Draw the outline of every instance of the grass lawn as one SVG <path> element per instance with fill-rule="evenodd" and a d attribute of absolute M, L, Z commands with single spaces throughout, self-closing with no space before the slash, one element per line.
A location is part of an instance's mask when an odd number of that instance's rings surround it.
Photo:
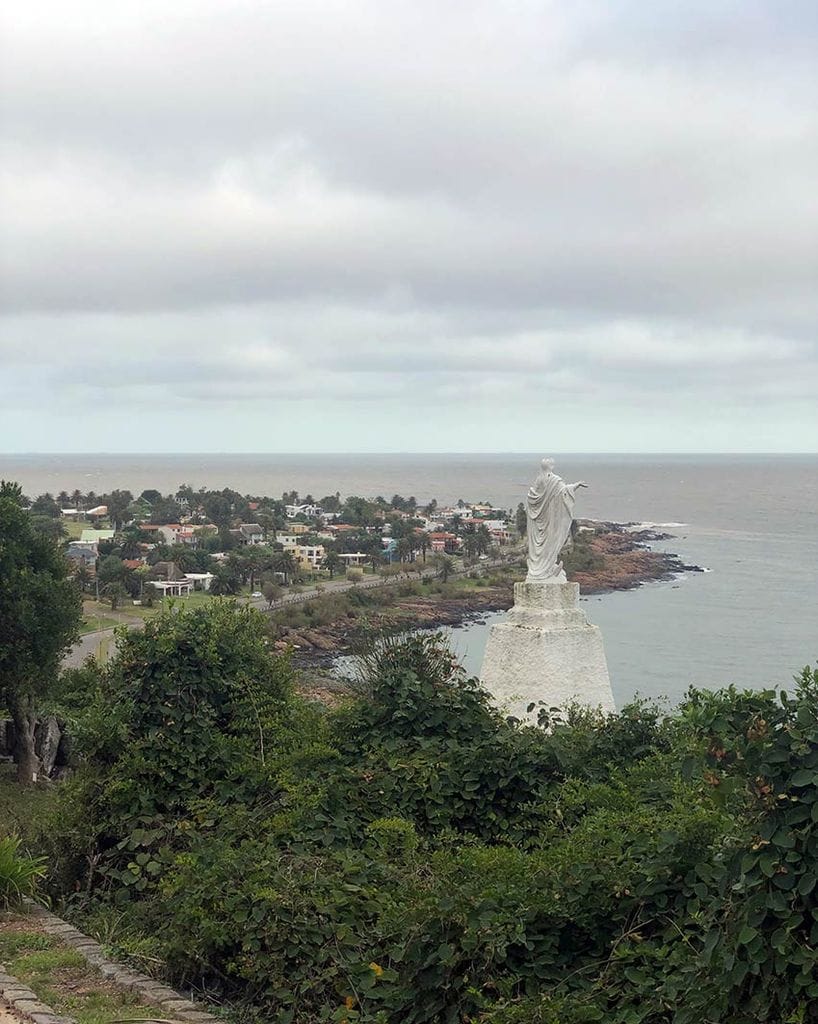
<path fill-rule="evenodd" d="M 83 618 L 79 633 L 84 634 L 110 628 L 121 624 L 120 620 L 115 619 L 97 614 L 92 614 Z"/>
<path fill-rule="evenodd" d="M 83 602 L 83 612 L 84 620 L 90 623 L 108 619 L 105 625 L 88 628 L 108 628 L 108 626 L 126 624 L 135 618 L 144 617 L 139 615 L 141 608 L 132 606 L 130 600 L 121 601 L 116 610 L 111 610 L 110 603 L 103 600 L 97 602 L 92 598 L 86 598 Z"/>
<path fill-rule="evenodd" d="M 41 930 L 36 920 L 22 915 L 5 914 L 0 917 L 0 966 L 33 990 L 37 997 L 58 1013 L 68 1015 L 79 1024 L 113 1024 L 117 1021 L 140 1019 L 156 1021 L 160 1012 L 142 1003 L 134 993 L 120 990 L 106 980 L 77 952 Z"/>
<path fill-rule="evenodd" d="M 204 591 L 194 591 L 183 597 L 169 597 L 154 601 L 153 606 L 135 605 L 130 597 L 122 600 L 115 611 L 111 610 L 109 603 L 102 601 L 98 602 L 88 598 L 84 602 L 84 616 L 87 621 L 102 619 L 112 620 L 102 626 L 90 627 L 85 632 L 93 628 L 107 628 L 107 626 L 123 624 L 131 620 L 153 618 L 160 610 L 172 607 L 197 608 L 221 599 Z M 237 599 L 249 598 L 250 594 L 249 588 L 244 587 L 236 596 Z"/>
<path fill-rule="evenodd" d="M 77 521 L 72 518 L 63 518 L 61 522 L 66 532 L 67 539 L 72 540 L 78 540 L 81 536 L 82 530 L 89 528 L 91 524 L 83 521 Z"/>

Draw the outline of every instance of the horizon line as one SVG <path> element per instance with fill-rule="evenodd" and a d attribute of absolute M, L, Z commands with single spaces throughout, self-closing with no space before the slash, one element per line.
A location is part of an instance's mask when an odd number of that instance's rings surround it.
<path fill-rule="evenodd" d="M 128 450 L 113 451 L 91 450 L 76 450 L 0 451 L 0 458 L 49 457 L 124 457 L 143 456 L 173 458 L 206 456 L 222 457 L 339 456 L 463 456 L 524 455 L 541 456 L 543 450 L 536 449 L 428 450 L 340 450 L 322 449 L 294 450 L 285 451 L 261 451 L 257 450 L 231 451 L 206 450 L 184 451 Z M 700 450 L 678 449 L 624 450 L 564 450 L 548 449 L 550 454 L 556 456 L 710 456 L 818 456 L 818 450 L 769 449 L 765 450 L 730 450 L 722 449 Z"/>

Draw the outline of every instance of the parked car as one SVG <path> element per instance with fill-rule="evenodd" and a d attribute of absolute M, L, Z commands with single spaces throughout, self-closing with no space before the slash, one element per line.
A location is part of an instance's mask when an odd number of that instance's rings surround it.
<path fill-rule="evenodd" d="M 263 596 L 262 592 L 258 591 L 256 591 L 251 594 L 252 599 L 253 598 L 262 598 Z"/>

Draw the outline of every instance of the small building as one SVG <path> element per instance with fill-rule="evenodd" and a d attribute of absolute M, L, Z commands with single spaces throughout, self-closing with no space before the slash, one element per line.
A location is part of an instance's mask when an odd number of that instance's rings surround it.
<path fill-rule="evenodd" d="M 66 557 L 77 567 L 81 565 L 87 568 L 94 568 L 98 557 L 98 550 L 96 542 L 81 541 L 71 541 L 68 545 L 66 552 Z"/>
<path fill-rule="evenodd" d="M 488 530 L 493 542 L 502 545 L 509 543 L 511 539 L 511 535 L 508 524 L 505 520 L 485 520 L 484 524 Z"/>
<path fill-rule="evenodd" d="M 298 544 L 292 551 L 295 558 L 302 566 L 317 570 L 323 561 L 325 556 L 325 549 L 323 545 L 306 545 Z"/>
<path fill-rule="evenodd" d="M 264 543 L 264 532 L 261 526 L 255 523 L 241 523 L 239 527 L 230 531 L 232 535 L 236 537 L 240 544 L 246 546 L 256 546 Z"/>
<path fill-rule="evenodd" d="M 166 581 L 151 581 L 151 585 L 164 596 L 188 596 L 193 588 L 193 581 L 186 579 Z"/>
<path fill-rule="evenodd" d="M 107 505 L 99 505 L 87 511 L 86 515 L 91 518 L 105 518 L 108 514 L 108 509 Z"/>
<path fill-rule="evenodd" d="M 210 591 L 211 582 L 215 577 L 213 573 L 206 572 L 204 573 L 184 573 L 185 579 L 191 581 L 194 590 Z"/>
<path fill-rule="evenodd" d="M 171 546 L 178 543 L 183 543 L 181 536 L 187 528 L 178 523 L 170 523 L 158 526 L 158 532 L 167 546 Z"/>
<path fill-rule="evenodd" d="M 347 567 L 356 566 L 365 566 L 369 561 L 371 556 L 364 552 L 347 553 L 340 553 L 338 557 L 344 562 Z"/>
<path fill-rule="evenodd" d="M 458 538 L 455 534 L 448 532 L 431 532 L 429 536 L 432 551 L 438 553 L 454 554 L 459 548 L 460 543 Z"/>
<path fill-rule="evenodd" d="M 163 578 L 167 581 L 174 581 L 180 579 L 180 574 L 177 564 L 171 561 L 159 561 L 152 566 L 153 572 L 158 576 Z"/>

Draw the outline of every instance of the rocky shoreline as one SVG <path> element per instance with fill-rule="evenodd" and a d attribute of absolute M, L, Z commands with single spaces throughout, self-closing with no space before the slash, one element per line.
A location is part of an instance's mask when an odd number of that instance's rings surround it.
<path fill-rule="evenodd" d="M 674 553 L 653 551 L 649 545 L 654 542 L 672 539 L 674 535 L 635 523 L 594 522 L 581 520 L 578 526 L 589 538 L 588 545 L 592 553 L 603 561 L 600 566 L 586 570 L 578 570 L 568 574 L 571 580 L 579 583 L 582 595 L 595 595 L 637 588 L 645 583 L 668 581 L 685 572 L 704 572 L 701 567 L 685 563 Z"/>
<path fill-rule="evenodd" d="M 584 568 L 569 571 L 569 579 L 579 583 L 582 595 L 597 595 L 619 590 L 630 590 L 649 582 L 667 581 L 684 572 L 702 572 L 701 567 L 685 564 L 676 554 L 652 551 L 649 543 L 669 539 L 673 536 L 650 528 L 639 529 L 637 524 L 625 524 L 579 521 L 576 546 L 591 564 Z M 373 610 L 367 617 L 368 625 L 373 628 L 398 625 L 407 629 L 430 629 L 463 625 L 489 612 L 506 610 L 513 605 L 513 581 L 522 577 L 522 564 L 500 584 L 465 591 L 456 595 L 418 594 L 399 596 L 386 608 Z M 294 653 L 294 662 L 301 667 L 328 667 L 338 655 L 349 653 L 357 629 L 343 616 L 336 621 L 309 628 L 285 627 L 277 641 L 278 648 L 290 648 Z"/>

